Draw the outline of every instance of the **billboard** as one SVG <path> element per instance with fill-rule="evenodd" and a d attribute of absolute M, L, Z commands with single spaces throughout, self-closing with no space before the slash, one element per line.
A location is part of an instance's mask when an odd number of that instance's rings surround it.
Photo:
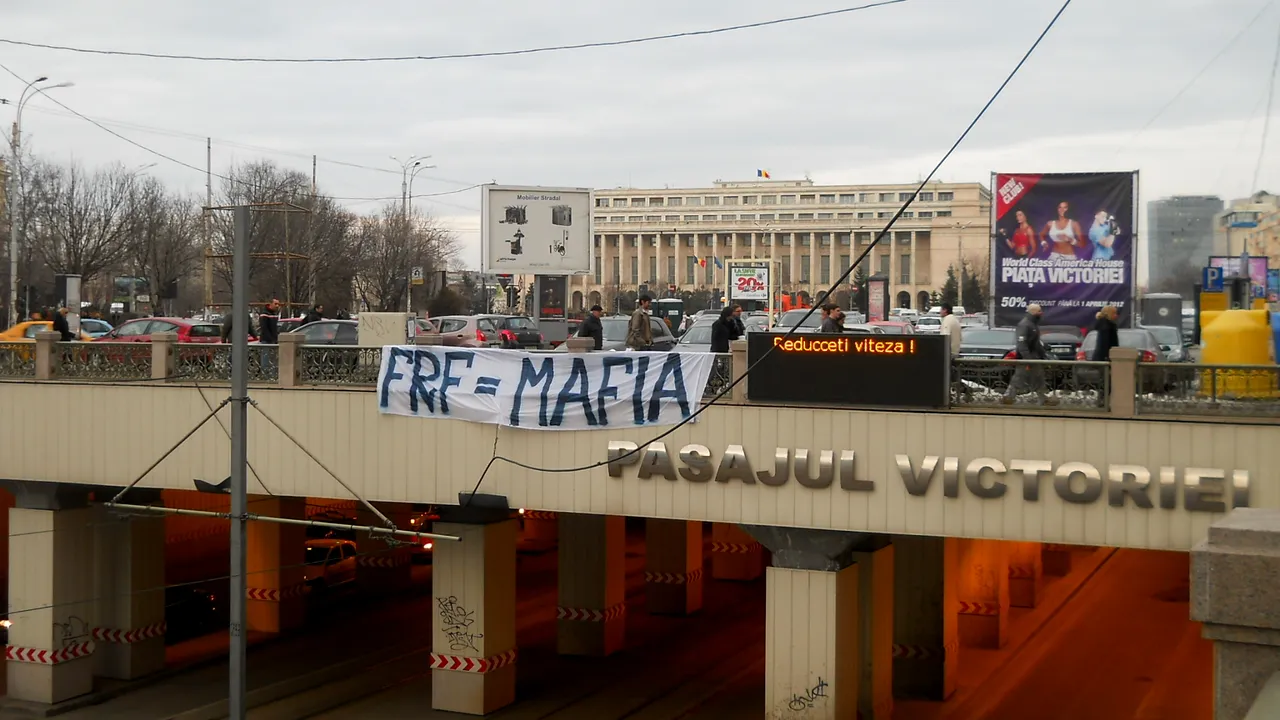
<path fill-rule="evenodd" d="M 1280 302 L 1280 269 L 1268 269 L 1267 274 L 1267 301 L 1273 303 Z"/>
<path fill-rule="evenodd" d="M 758 263 L 742 262 L 738 261 L 729 265 L 729 301 L 761 301 L 765 302 L 769 301 L 770 278 L 770 267 L 767 261 Z"/>
<path fill-rule="evenodd" d="M 1268 279 L 1268 257 L 1249 257 L 1249 275 L 1251 286 L 1252 298 L 1263 298 L 1267 297 Z M 1241 257 L 1211 256 L 1209 260 L 1209 267 L 1223 268 L 1225 277 L 1235 277 L 1241 275 Z"/>
<path fill-rule="evenodd" d="M 579 188 L 522 187 L 487 185 L 482 187 L 481 239 L 486 271 L 508 274 L 586 274 L 592 270 L 592 190 Z"/>
<path fill-rule="evenodd" d="M 566 298 L 568 291 L 568 278 L 564 275 L 559 276 L 542 276 L 538 278 L 538 287 L 539 293 L 537 318 L 542 319 L 566 319 Z"/>
<path fill-rule="evenodd" d="M 1024 316 L 1027 305 L 1038 304 L 1044 309 L 1043 324 L 1092 326 L 1101 307 L 1113 304 L 1119 312 L 1120 326 L 1130 326 L 1133 308 L 1135 261 L 1134 245 L 1138 184 L 1137 172 L 1114 173 L 1032 174 L 993 174 L 991 280 L 994 325 L 1013 326 Z"/>

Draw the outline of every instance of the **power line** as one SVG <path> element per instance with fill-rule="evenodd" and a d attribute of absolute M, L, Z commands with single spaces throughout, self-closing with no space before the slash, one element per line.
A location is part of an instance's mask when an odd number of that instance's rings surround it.
<path fill-rule="evenodd" d="M 902 205 L 869 245 L 830 286 L 825 294 L 832 296 L 845 281 L 889 232 L 907 209 L 964 141 L 1011 82 L 1071 4 L 1072 0 L 1066 0 L 994 93 L 929 173 L 917 186 L 908 200 Z M 709 407 L 728 394 L 777 347 L 776 343 L 767 348 L 761 356 L 710 400 L 702 403 L 696 411 L 650 440 L 637 444 L 637 448 L 617 457 L 580 466 L 564 468 L 543 468 L 502 456 L 497 453 L 498 439 L 495 435 L 494 451 L 465 503 L 470 504 L 493 465 L 501 461 L 517 467 L 536 472 L 559 474 L 574 473 L 599 468 L 619 459 L 643 452 L 645 447 L 669 436 L 686 424 L 692 422 Z M 785 332 L 783 339 L 791 337 L 817 309 L 816 304 L 790 329 Z"/>
<path fill-rule="evenodd" d="M 633 45 L 661 41 L 714 35 L 830 17 L 906 2 L 908 0 L 881 0 L 873 3 L 769 20 L 702 30 L 679 32 L 613 41 L 601 41 L 510 50 L 431 55 L 352 57 L 313 57 L 303 58 L 208 56 L 76 47 L 0 38 L 0 43 L 16 46 L 82 54 L 152 59 L 236 63 L 317 64 L 362 63 L 452 60 L 518 56 L 556 52 Z"/>
<path fill-rule="evenodd" d="M 1131 136 L 1127 142 L 1116 150 L 1117 156 L 1132 144 L 1143 133 L 1148 129 L 1187 93 L 1215 63 L 1237 44 L 1240 40 L 1274 4 L 1276 0 L 1269 0 L 1217 53 L 1215 53 L 1209 60 L 1197 73 L 1173 95 L 1171 99 L 1167 102 Z"/>
<path fill-rule="evenodd" d="M 1280 37 L 1277 37 L 1277 43 L 1270 74 L 1267 94 L 1266 109 L 1259 151 L 1249 192 L 1257 192 L 1258 184 L 1266 149 L 1271 121 L 1271 115 L 1278 69 L 1280 69 Z"/>
<path fill-rule="evenodd" d="M 185 168 L 201 173 L 206 174 L 206 169 L 191 164 L 138 142 L 109 128 L 104 124 L 75 110 L 59 100 L 46 94 L 46 97 L 72 115 L 93 125 L 103 131 L 152 155 Z M 401 200 L 403 196 L 367 197 L 342 197 L 321 195 L 332 200 L 375 201 Z M 459 193 L 480 187 L 480 183 L 452 191 L 415 195 L 414 198 L 421 198 L 430 201 L 434 197 Z M 257 187 L 254 183 L 230 176 L 214 173 L 209 173 L 212 177 L 250 187 Z M 23 78 L 1 63 L 0 68 L 21 82 L 26 82 Z M 446 205 L 468 210 L 477 211 L 477 209 L 436 201 Z"/>

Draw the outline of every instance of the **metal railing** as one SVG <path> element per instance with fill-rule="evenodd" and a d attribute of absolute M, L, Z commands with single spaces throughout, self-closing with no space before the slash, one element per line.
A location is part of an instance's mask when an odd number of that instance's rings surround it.
<path fill-rule="evenodd" d="M 35 363 L 36 347 L 34 341 L 25 343 L 0 343 L 0 377 L 13 378 L 35 378 Z"/>
<path fill-rule="evenodd" d="M 1056 407 L 1105 413 L 1110 408 L 1111 364 L 1103 362 L 1040 360 L 963 359 L 956 360 L 952 367 L 951 388 L 951 406 L 956 407 Z"/>
<path fill-rule="evenodd" d="M 230 381 L 232 344 L 177 344 L 176 351 L 174 373 L 178 379 L 189 379 L 199 381 Z M 248 349 L 248 382 L 274 382 L 278 379 L 279 347 L 275 345 L 251 344 Z"/>
<path fill-rule="evenodd" d="M 323 385 L 376 385 L 381 364 L 382 347 L 332 346 L 304 346 L 298 349 L 299 377 L 302 384 Z"/>
<path fill-rule="evenodd" d="M 1185 363 L 1138 363 L 1135 407 L 1137 414 L 1180 415 L 1184 414 L 1261 417 L 1280 417 L 1280 366 L 1240 365 L 1205 365 Z"/>
<path fill-rule="evenodd" d="M 713 399 L 726 389 L 734 380 L 732 353 L 719 353 L 715 355 L 711 374 L 703 394 L 704 399 Z M 721 401 L 731 399 L 727 394 Z"/>
<path fill-rule="evenodd" d="M 152 375 L 152 345 L 148 343 L 118 342 L 58 342 L 57 349 L 59 363 L 57 373 L 58 378 L 97 380 L 129 380 L 150 379 Z"/>

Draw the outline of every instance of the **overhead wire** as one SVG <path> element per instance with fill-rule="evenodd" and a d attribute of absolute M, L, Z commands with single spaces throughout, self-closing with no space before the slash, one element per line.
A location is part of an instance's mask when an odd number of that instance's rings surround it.
<path fill-rule="evenodd" d="M 910 206 L 1001 95 L 1065 12 L 1073 0 L 1066 0 L 1026 52 L 973 119 L 927 175 L 868 246 L 831 285 L 826 292 L 826 296 L 832 296 L 837 290 L 889 232 Z M 540 467 L 497 454 L 497 439 L 493 454 L 485 466 L 464 505 L 470 505 L 488 473 L 496 463 L 501 462 L 530 471 L 551 474 L 564 474 L 581 472 L 606 466 L 610 463 L 641 453 L 650 444 L 663 440 L 694 420 L 723 397 L 728 394 L 778 347 L 776 343 L 769 347 L 739 375 L 712 398 L 701 403 L 697 410 L 656 436 L 642 443 L 638 443 L 636 448 L 609 459 L 578 466 L 559 468 Z M 783 340 L 792 336 L 818 309 L 814 306 L 782 336 Z"/>
<path fill-rule="evenodd" d="M 881 0 L 876 2 L 799 15 L 701 30 L 677 32 L 611 41 L 599 41 L 509 50 L 427 55 L 349 57 L 311 57 L 303 58 L 214 56 L 91 48 L 0 38 L 0 44 L 72 53 L 150 59 L 231 63 L 309 64 L 338 64 L 451 60 L 507 57 L 633 45 L 662 41 L 714 35 L 832 17 L 906 2 L 908 0 Z"/>
<path fill-rule="evenodd" d="M 1267 94 L 1266 108 L 1259 150 L 1250 188 L 1250 192 L 1256 192 L 1263 163 L 1268 140 L 1277 75 L 1277 71 L 1280 67 L 1280 34 L 1278 36 L 1269 78 Z"/>

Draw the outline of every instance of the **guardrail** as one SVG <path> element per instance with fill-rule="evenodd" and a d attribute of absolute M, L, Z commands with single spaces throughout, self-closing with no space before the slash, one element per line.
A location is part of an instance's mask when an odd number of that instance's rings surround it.
<path fill-rule="evenodd" d="M 952 407 L 1062 407 L 1078 410 L 1108 412 L 1111 408 L 1111 364 L 1106 362 L 1039 360 L 997 360 L 961 358 L 953 362 L 950 394 Z"/>
<path fill-rule="evenodd" d="M 300 346 L 297 356 L 299 381 L 304 384 L 325 385 L 376 385 L 382 358 L 382 347 L 332 346 Z"/>
<path fill-rule="evenodd" d="M 718 353 L 715 357 L 711 374 L 703 395 L 703 399 L 712 399 L 720 395 L 734 381 L 733 368 L 733 353 Z"/>
<path fill-rule="evenodd" d="M 173 371 L 176 378 L 215 381 L 229 381 L 231 374 L 231 344 L 192 344 L 178 343 L 176 349 Z M 276 382 L 278 378 L 279 362 L 279 349 L 278 345 L 251 344 L 248 351 L 248 377 L 250 382 Z"/>
<path fill-rule="evenodd" d="M 96 380 L 139 380 L 152 378 L 152 360 L 153 352 L 150 343 L 120 342 L 59 342 L 57 346 L 57 375 L 62 378 Z"/>
<path fill-rule="evenodd" d="M 1280 417 L 1280 366 L 1234 365 L 1208 365 L 1184 363 L 1139 363 L 1137 371 L 1137 396 L 1135 400 L 1135 412 L 1141 415 L 1156 414 L 1163 415 L 1178 414 L 1211 415 L 1238 417 Z"/>
<path fill-rule="evenodd" d="M 0 377 L 12 378 L 35 377 L 35 359 L 36 351 L 34 343 L 2 343 L 0 347 Z"/>

